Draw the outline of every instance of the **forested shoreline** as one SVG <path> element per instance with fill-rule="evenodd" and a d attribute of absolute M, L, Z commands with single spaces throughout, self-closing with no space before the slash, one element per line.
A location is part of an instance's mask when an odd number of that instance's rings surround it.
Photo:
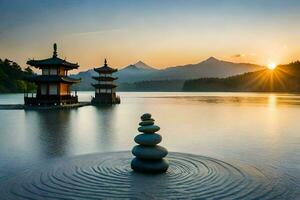
<path fill-rule="evenodd" d="M 297 61 L 286 65 L 281 65 L 277 66 L 274 70 L 265 69 L 254 72 L 250 72 L 243 74 L 225 78 L 203 78 L 192 80 L 186 80 L 183 87 L 183 91 L 196 92 L 300 92 L 300 62 Z"/>
<path fill-rule="evenodd" d="M 28 67 L 23 70 L 22 69 L 17 63 L 8 59 L 4 59 L 4 60 L 0 59 L 0 93 L 18 93 L 26 91 L 24 90 L 30 91 L 34 89 L 35 88 L 34 84 L 24 81 L 24 77 L 32 75 L 34 74 L 31 68 Z"/>

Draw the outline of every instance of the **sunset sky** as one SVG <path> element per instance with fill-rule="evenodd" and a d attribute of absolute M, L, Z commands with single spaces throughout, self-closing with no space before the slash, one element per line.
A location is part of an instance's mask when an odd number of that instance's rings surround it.
<path fill-rule="evenodd" d="M 104 58 L 108 58 L 109 64 L 114 67 L 120 68 L 141 60 L 150 65 L 159 68 L 199 62 L 211 56 L 221 59 L 236 62 L 249 62 L 264 65 L 271 63 L 286 63 L 300 59 L 300 2 L 288 0 L 235 0 L 215 0 L 187 0 L 142 1 L 138 0 L 109 0 L 105 1 L 95 0 L 51 0 L 47 1 L 19 0 L 0 0 L 0 58 L 8 58 L 15 61 L 24 67 L 28 58 L 42 59 L 52 56 L 52 43 L 57 42 L 59 56 L 73 62 L 79 62 L 82 71 L 95 66 L 102 65 Z"/>

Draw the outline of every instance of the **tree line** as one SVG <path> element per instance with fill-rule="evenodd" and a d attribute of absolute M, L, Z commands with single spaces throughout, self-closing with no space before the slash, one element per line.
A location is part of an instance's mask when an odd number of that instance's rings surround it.
<path fill-rule="evenodd" d="M 300 62 L 296 61 L 286 65 L 279 65 L 273 70 L 266 69 L 242 74 L 225 78 L 203 78 L 185 81 L 183 88 L 183 91 L 195 91 L 218 92 L 300 92 Z"/>
<path fill-rule="evenodd" d="M 16 93 L 26 91 L 24 90 L 30 91 L 34 90 L 35 86 L 34 84 L 24 81 L 25 76 L 29 76 L 34 74 L 34 73 L 30 67 L 28 67 L 23 70 L 22 69 L 17 63 L 8 59 L 4 59 L 4 60 L 0 59 L 0 93 Z"/>

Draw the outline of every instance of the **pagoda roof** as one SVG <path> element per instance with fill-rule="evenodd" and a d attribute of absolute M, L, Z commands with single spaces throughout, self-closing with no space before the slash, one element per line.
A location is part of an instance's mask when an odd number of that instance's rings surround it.
<path fill-rule="evenodd" d="M 92 84 L 93 87 L 97 88 L 106 89 L 110 89 L 118 87 L 114 84 Z"/>
<path fill-rule="evenodd" d="M 111 77 L 99 76 L 97 77 L 93 76 L 92 78 L 99 81 L 113 81 L 119 79 L 116 77 Z"/>
<path fill-rule="evenodd" d="M 54 49 L 53 56 L 50 58 L 39 60 L 33 60 L 35 59 L 29 60 L 28 59 L 27 64 L 33 66 L 37 68 L 45 68 L 53 66 L 61 66 L 65 67 L 65 68 L 70 70 L 71 69 L 76 69 L 80 66 L 76 63 L 71 63 L 65 60 L 66 59 L 62 59 L 58 57 L 57 56 L 57 47 L 55 43 L 54 45 Z"/>
<path fill-rule="evenodd" d="M 34 75 L 36 76 L 25 77 L 25 80 L 32 82 L 58 82 L 71 83 L 71 84 L 75 83 L 79 83 L 81 80 L 82 79 L 77 79 L 66 76 L 50 75 Z"/>
<path fill-rule="evenodd" d="M 105 58 L 104 65 L 104 66 L 96 68 L 94 68 L 95 71 L 99 73 L 108 74 L 114 73 L 115 72 L 119 70 L 117 69 L 112 68 L 107 65 L 107 61 Z"/>

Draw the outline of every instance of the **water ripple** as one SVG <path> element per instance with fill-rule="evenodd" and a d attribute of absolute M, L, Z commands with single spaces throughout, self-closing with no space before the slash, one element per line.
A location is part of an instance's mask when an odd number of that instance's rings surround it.
<path fill-rule="evenodd" d="M 106 153 L 81 156 L 62 160 L 58 160 L 29 169 L 12 178 L 6 180 L 0 183 L 0 195 L 6 199 L 29 199 L 33 200 L 42 199 L 99 199 L 108 198 L 149 199 L 153 198 L 166 199 L 243 199 L 292 199 L 294 194 L 290 190 L 288 186 L 284 187 L 269 179 L 257 169 L 253 167 L 240 167 L 215 159 L 207 157 L 180 153 L 171 153 L 167 156 L 170 162 L 170 167 L 166 174 L 152 175 L 146 175 L 133 172 L 130 167 L 130 162 L 132 158 L 130 152 L 117 152 L 113 153 Z"/>

